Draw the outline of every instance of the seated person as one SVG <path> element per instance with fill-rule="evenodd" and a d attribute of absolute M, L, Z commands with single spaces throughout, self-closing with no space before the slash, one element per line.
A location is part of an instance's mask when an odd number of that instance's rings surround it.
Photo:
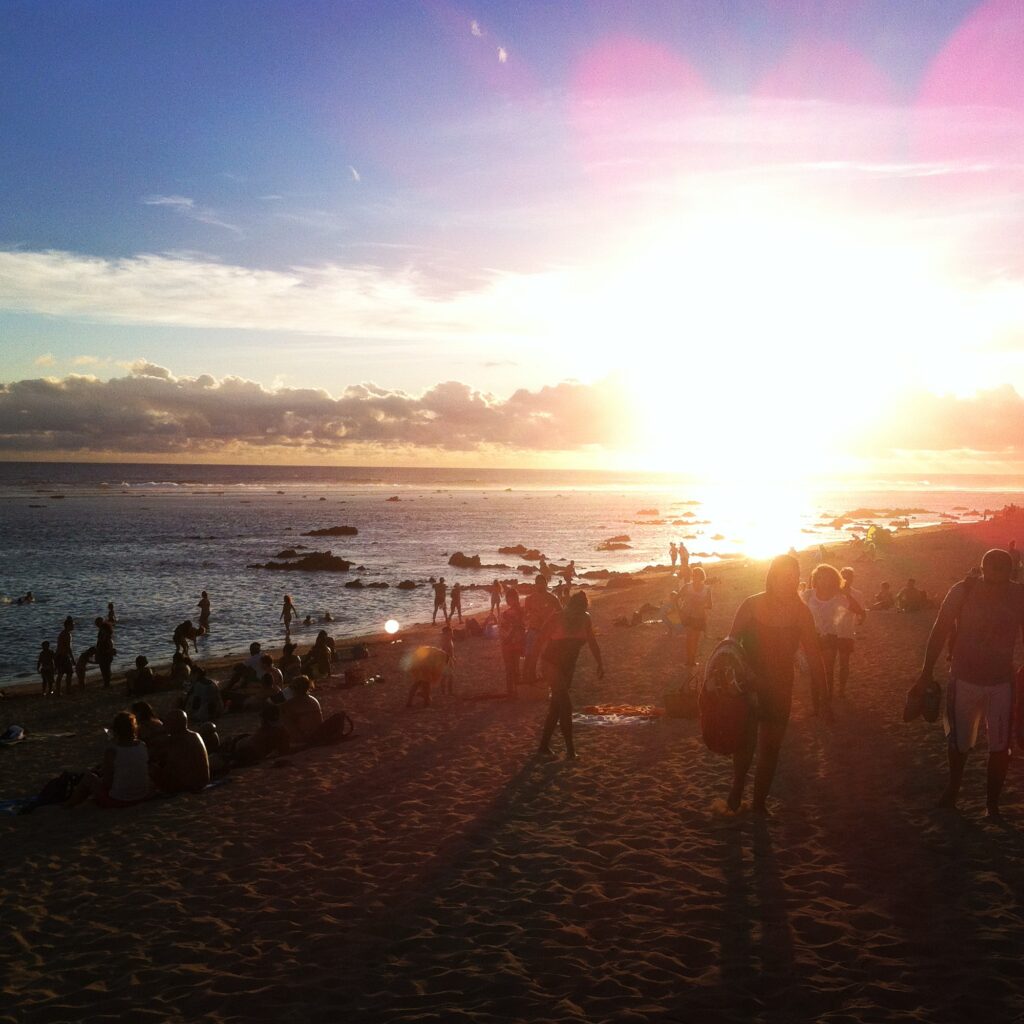
<path fill-rule="evenodd" d="M 150 750 L 151 759 L 157 758 L 157 751 L 161 749 L 167 737 L 167 730 L 162 721 L 158 718 L 150 702 L 143 700 L 136 700 L 131 707 L 138 729 L 138 737 Z"/>
<path fill-rule="evenodd" d="M 224 687 L 224 695 L 226 696 L 236 690 L 245 690 L 252 684 L 258 682 L 264 671 L 263 664 L 264 655 L 262 654 L 260 642 L 252 642 L 250 646 L 250 655 L 245 660 L 234 665 L 231 676 Z"/>
<path fill-rule="evenodd" d="M 313 646 L 302 660 L 305 674 L 309 676 L 316 674 L 322 677 L 330 677 L 335 653 L 333 643 L 325 631 L 319 631 Z"/>
<path fill-rule="evenodd" d="M 877 611 L 890 610 L 894 607 L 895 601 L 891 589 L 891 585 L 887 582 L 882 582 L 872 604 L 871 609 Z"/>
<path fill-rule="evenodd" d="M 284 646 L 282 656 L 278 663 L 278 668 L 281 672 L 283 681 L 287 682 L 291 680 L 302 673 L 302 666 L 301 659 L 296 653 L 297 645 L 291 642 L 286 642 Z"/>
<path fill-rule="evenodd" d="M 198 724 L 214 720 L 224 713 L 224 703 L 217 683 L 208 678 L 202 668 L 196 664 L 193 669 L 191 686 L 183 701 L 183 707 L 190 722 Z"/>
<path fill-rule="evenodd" d="M 140 655 L 135 660 L 135 670 L 126 674 L 126 688 L 128 696 L 143 695 L 154 692 L 158 689 L 159 683 L 152 669 L 148 664 L 148 658 Z"/>
<path fill-rule="evenodd" d="M 159 789 L 164 793 L 199 792 L 210 782 L 210 768 L 207 749 L 202 737 L 188 727 L 188 719 L 184 711 L 174 709 L 167 716 L 167 742 L 162 762 L 153 772 L 153 780 Z"/>
<path fill-rule="evenodd" d="M 917 588 L 915 579 L 910 578 L 903 588 L 896 594 L 896 610 L 902 612 L 911 612 L 920 610 L 928 607 L 929 603 L 926 592 Z"/>
<path fill-rule="evenodd" d="M 271 755 L 285 756 L 292 750 L 288 731 L 282 723 L 280 706 L 273 704 L 266 704 L 262 709 L 260 715 L 260 725 L 254 734 L 239 736 L 230 746 L 226 746 L 224 752 L 231 766 L 240 766 L 254 764 Z"/>
<path fill-rule="evenodd" d="M 305 745 L 313 739 L 323 721 L 322 709 L 318 700 L 310 694 L 310 680 L 303 674 L 292 680 L 291 687 L 293 696 L 280 706 L 282 721 L 292 743 L 298 745 Z"/>
<path fill-rule="evenodd" d="M 122 711 L 115 716 L 111 729 L 112 744 L 105 751 L 102 766 L 98 772 L 88 771 L 84 773 L 82 779 L 64 806 L 70 810 L 91 797 L 98 806 L 110 808 L 127 807 L 147 799 L 151 792 L 149 773 L 149 752 L 147 746 L 139 739 L 137 722 L 134 713 Z"/>
<path fill-rule="evenodd" d="M 190 658 L 187 654 L 182 654 L 180 650 L 173 655 L 170 677 L 171 684 L 182 689 L 187 688 L 189 684 L 192 668 L 192 662 Z"/>
<path fill-rule="evenodd" d="M 262 654 L 260 663 L 259 676 L 261 683 L 264 676 L 268 674 L 272 677 L 274 684 L 279 688 L 284 685 L 284 677 L 282 672 L 274 663 L 271 654 Z"/>

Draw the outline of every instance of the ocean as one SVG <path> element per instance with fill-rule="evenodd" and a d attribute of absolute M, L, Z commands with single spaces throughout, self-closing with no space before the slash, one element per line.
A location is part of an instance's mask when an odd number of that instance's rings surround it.
<path fill-rule="evenodd" d="M 342 639 L 380 631 L 389 617 L 405 626 L 430 620 L 432 597 L 427 582 L 432 575 L 467 586 L 510 576 L 523 559 L 498 553 L 498 547 L 519 544 L 540 549 L 551 561 L 575 560 L 578 572 L 599 569 L 630 571 L 668 561 L 668 542 L 684 540 L 695 562 L 768 555 L 823 544 L 838 563 L 853 532 L 906 516 L 912 528 L 944 522 L 971 521 L 990 509 L 1024 501 L 1024 489 L 1000 479 L 868 482 L 841 488 L 826 483 L 800 488 L 712 484 L 673 475 L 522 470 L 35 463 L 0 463 L 0 684 L 32 678 L 40 641 L 54 642 L 66 614 L 77 619 L 76 653 L 94 642 L 93 620 L 113 601 L 118 615 L 115 668 L 125 668 L 141 653 L 155 663 L 170 660 L 172 628 L 187 617 L 197 620 L 200 592 L 208 590 L 213 608 L 210 633 L 199 641 L 199 658 L 245 652 L 251 640 L 277 645 L 284 639 L 279 610 L 285 593 L 314 624 L 296 634 L 300 643 L 311 643 L 326 611 L 332 614 L 331 634 Z M 278 572 L 257 568 L 285 549 L 330 550 L 354 563 L 348 573 Z M 447 561 L 456 550 L 512 569 L 454 570 Z M 342 525 L 357 527 L 357 536 L 303 537 L 310 530 Z M 462 606 L 469 614 L 487 608 L 485 592 L 466 590 Z M 630 537 L 622 550 L 598 550 L 600 543 L 620 534 Z M 385 582 L 389 588 L 352 590 L 343 585 L 358 578 L 365 584 Z M 420 584 L 409 592 L 394 587 L 407 578 Z M 14 603 L 28 590 L 37 597 L 34 604 Z"/>

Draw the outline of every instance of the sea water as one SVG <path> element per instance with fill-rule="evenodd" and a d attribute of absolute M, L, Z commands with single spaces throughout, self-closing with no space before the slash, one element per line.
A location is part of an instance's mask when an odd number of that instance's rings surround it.
<path fill-rule="evenodd" d="M 831 559 L 841 561 L 854 528 L 887 522 L 894 509 L 921 509 L 909 515 L 912 526 L 971 520 L 1022 496 L 979 480 L 957 490 L 918 482 L 844 490 L 783 487 L 749 493 L 741 487 L 705 484 L 679 477 L 513 470 L 449 470 L 319 467 L 244 467 L 2 463 L 0 472 L 0 683 L 31 676 L 41 640 L 54 642 L 66 615 L 76 618 L 76 654 L 94 642 L 93 620 L 113 601 L 117 615 L 115 668 L 127 668 L 139 653 L 156 662 L 170 660 L 172 628 L 187 617 L 197 621 L 200 592 L 208 590 L 213 609 L 209 635 L 199 640 L 199 657 L 243 653 L 250 642 L 282 643 L 281 603 L 286 592 L 314 626 L 298 629 L 296 640 L 311 643 L 326 611 L 335 619 L 326 628 L 338 639 L 380 631 L 389 617 L 405 626 L 430 620 L 432 608 L 431 576 L 468 586 L 515 575 L 522 558 L 499 554 L 498 547 L 520 544 L 539 549 L 552 561 L 575 560 L 578 572 L 600 569 L 630 571 L 668 562 L 668 542 L 684 540 L 695 562 L 761 556 L 824 544 Z M 277 572 L 254 567 L 288 548 L 333 552 L 353 563 L 348 573 Z M 511 569 L 456 570 L 447 563 L 456 550 Z M 355 537 L 304 537 L 308 530 L 341 525 L 357 527 Z M 464 612 L 486 611 L 489 601 L 484 590 L 466 590 Z M 835 517 L 860 507 L 886 514 L 834 524 Z M 622 550 L 599 551 L 599 544 L 618 534 L 631 538 Z M 343 584 L 358 578 L 364 583 L 387 582 L 388 589 L 349 590 Z M 419 585 L 414 591 L 398 591 L 394 585 L 409 578 Z M 14 600 L 31 589 L 36 603 L 19 605 Z"/>

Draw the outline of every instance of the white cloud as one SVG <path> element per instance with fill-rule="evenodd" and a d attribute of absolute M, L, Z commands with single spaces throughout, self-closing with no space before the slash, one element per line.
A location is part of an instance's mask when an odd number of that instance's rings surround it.
<path fill-rule="evenodd" d="M 47 353 L 37 357 L 34 361 L 34 365 L 43 366 L 51 366 L 55 364 L 56 360 L 52 353 Z"/>
<path fill-rule="evenodd" d="M 352 179 L 356 184 L 362 181 L 361 176 L 357 169 L 353 166 L 349 164 L 348 169 L 350 172 Z"/>
<path fill-rule="evenodd" d="M 83 354 L 75 357 L 72 361 L 72 364 L 76 366 L 98 365 L 101 361 L 98 357 L 91 355 Z"/>
<path fill-rule="evenodd" d="M 295 332 L 326 336 L 400 340 L 468 338 L 502 340 L 532 338 L 543 328 L 545 297 L 555 291 L 563 272 L 553 271 L 530 275 L 489 272 L 475 289 L 435 294 L 422 274 L 407 267 L 389 271 L 375 266 L 330 264 L 277 271 L 253 269 L 204 259 L 146 255 L 117 260 L 53 251 L 36 253 L 0 251 L 0 309 L 111 322 Z"/>
<path fill-rule="evenodd" d="M 508 55 L 507 51 L 504 47 L 500 46 L 497 49 L 497 58 L 500 63 L 506 63 L 508 59 Z"/>
<path fill-rule="evenodd" d="M 479 38 L 483 36 L 483 32 L 479 23 L 476 19 L 470 22 L 470 31 L 472 35 Z"/>
<path fill-rule="evenodd" d="M 150 195 L 142 199 L 143 205 L 168 207 L 189 219 L 212 226 L 219 227 L 240 234 L 240 230 L 237 226 L 223 220 L 217 212 L 210 208 L 197 205 L 193 198 L 177 195 Z"/>

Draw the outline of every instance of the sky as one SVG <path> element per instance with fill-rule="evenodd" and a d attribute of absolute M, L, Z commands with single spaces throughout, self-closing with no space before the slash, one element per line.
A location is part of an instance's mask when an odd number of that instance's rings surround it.
<path fill-rule="evenodd" d="M 0 0 L 0 458 L 138 459 L 289 463 L 540 466 L 774 473 L 1024 473 L 1024 2 L 792 0 L 482 3 L 277 0 Z"/>

